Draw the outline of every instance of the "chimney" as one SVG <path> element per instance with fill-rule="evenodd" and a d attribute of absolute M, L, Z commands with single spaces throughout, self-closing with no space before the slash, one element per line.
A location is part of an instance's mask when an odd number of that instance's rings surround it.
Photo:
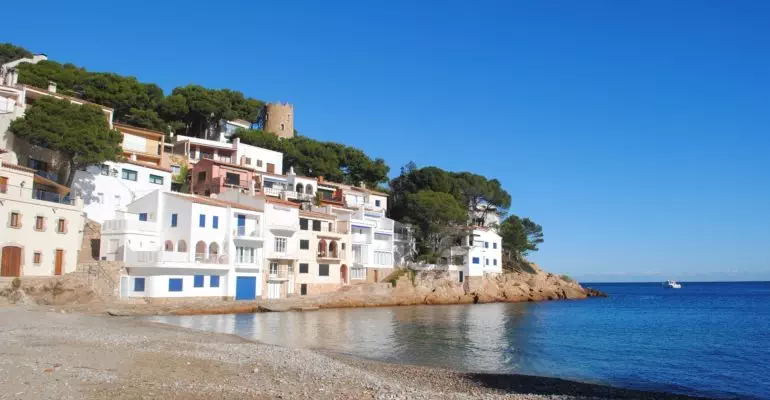
<path fill-rule="evenodd" d="M 48 86 L 48 91 L 54 93 L 56 93 L 57 89 L 57 85 L 55 82 L 51 81 L 49 81 Z"/>
<path fill-rule="evenodd" d="M 297 174 L 295 172 L 293 166 L 291 166 L 288 175 L 293 176 Z"/>

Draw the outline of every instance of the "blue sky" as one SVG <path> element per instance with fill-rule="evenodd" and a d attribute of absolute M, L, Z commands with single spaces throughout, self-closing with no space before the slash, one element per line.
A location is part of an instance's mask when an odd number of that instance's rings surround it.
<path fill-rule="evenodd" d="M 492 2 L 322 1 L 181 3 L 161 2 L 85 2 L 16 3 L 14 14 L 31 17 L 6 19 L 0 42 L 9 41 L 95 71 L 112 71 L 156 83 L 167 90 L 190 83 L 237 89 L 262 100 L 294 102 L 297 129 L 307 136 L 350 144 L 387 161 L 394 175 L 408 161 L 457 171 L 466 170 L 500 179 L 513 198 L 512 212 L 543 224 L 546 242 L 532 258 L 547 269 L 589 281 L 664 280 L 770 280 L 770 23 L 770 3 L 759 1 L 592 1 Z"/>

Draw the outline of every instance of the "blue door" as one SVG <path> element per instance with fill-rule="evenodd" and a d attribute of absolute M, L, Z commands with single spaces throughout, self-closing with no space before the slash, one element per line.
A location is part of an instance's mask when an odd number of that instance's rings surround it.
<path fill-rule="evenodd" d="M 245 235 L 245 228 L 246 216 L 244 215 L 240 215 L 240 213 L 237 217 L 237 223 L 238 235 Z"/>
<path fill-rule="evenodd" d="M 256 277 L 245 277 L 241 276 L 236 278 L 236 293 L 235 300 L 252 300 L 256 299 Z"/>

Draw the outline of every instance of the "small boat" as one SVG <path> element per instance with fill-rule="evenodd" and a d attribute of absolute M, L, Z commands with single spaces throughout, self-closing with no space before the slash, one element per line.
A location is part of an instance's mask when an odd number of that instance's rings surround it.
<path fill-rule="evenodd" d="M 673 280 L 668 280 L 664 285 L 665 287 L 675 289 L 679 289 L 683 286 L 682 285 Z"/>

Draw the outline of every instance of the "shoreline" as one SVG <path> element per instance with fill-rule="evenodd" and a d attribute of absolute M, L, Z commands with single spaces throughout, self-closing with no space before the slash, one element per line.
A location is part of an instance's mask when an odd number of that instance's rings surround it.
<path fill-rule="evenodd" d="M 554 378 L 523 375 L 463 372 L 425 366 L 384 363 L 318 349 L 310 350 L 269 345 L 231 334 L 202 331 L 136 318 L 114 318 L 76 313 L 51 312 L 46 308 L 0 307 L 0 349 L 4 354 L 0 366 L 6 372 L 0 375 L 0 385 L 19 398 L 56 398 L 63 397 L 103 399 L 149 397 L 178 398 L 335 398 L 352 399 L 457 398 L 568 399 L 593 398 L 632 399 L 697 399 L 691 396 L 626 389 Z"/>

